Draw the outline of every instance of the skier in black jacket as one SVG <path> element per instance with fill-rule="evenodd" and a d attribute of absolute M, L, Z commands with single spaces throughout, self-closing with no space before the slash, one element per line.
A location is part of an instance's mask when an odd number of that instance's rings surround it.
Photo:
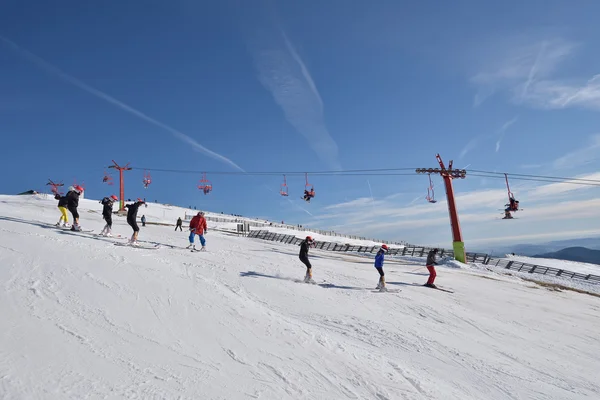
<path fill-rule="evenodd" d="M 182 219 L 179 217 L 176 223 L 176 227 L 175 230 L 176 232 L 177 228 L 179 228 L 181 232 L 182 230 Z"/>
<path fill-rule="evenodd" d="M 138 244 L 137 240 L 139 231 L 140 230 L 136 222 L 138 208 L 145 203 L 142 199 L 138 198 L 135 203 L 126 205 L 125 208 L 128 208 L 127 220 L 128 224 L 132 227 L 134 232 L 129 242 L 134 245 Z"/>
<path fill-rule="evenodd" d="M 103 206 L 102 214 L 103 218 L 106 222 L 105 226 L 100 234 L 104 236 L 112 236 L 112 215 L 114 202 L 119 200 L 116 195 L 111 195 L 113 196 L 103 198 L 100 202 Z"/>
<path fill-rule="evenodd" d="M 299 259 L 305 264 L 307 268 L 305 277 L 304 281 L 308 283 L 314 283 L 314 280 L 312 278 L 312 266 L 308 258 L 309 247 L 314 246 L 314 242 L 312 237 L 308 236 L 301 242 L 300 246 Z"/>
<path fill-rule="evenodd" d="M 66 194 L 67 202 L 67 207 L 73 216 L 74 222 L 71 228 L 72 231 L 81 231 L 79 223 L 79 216 L 77 208 L 78 208 L 80 194 L 83 193 L 84 189 L 81 186 L 77 185 L 69 188 L 69 192 Z"/>

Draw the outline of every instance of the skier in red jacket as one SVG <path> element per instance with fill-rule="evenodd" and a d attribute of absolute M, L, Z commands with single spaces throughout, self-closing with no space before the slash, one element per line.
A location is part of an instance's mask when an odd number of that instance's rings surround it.
<path fill-rule="evenodd" d="M 199 236 L 202 247 L 201 247 L 200 251 L 205 251 L 205 240 L 204 235 L 207 231 L 207 223 L 203 212 L 198 212 L 198 214 L 192 218 L 189 225 L 190 231 L 189 242 L 191 243 L 186 248 L 193 248 L 193 250 L 197 250 L 194 243 L 194 239 L 195 235 Z"/>

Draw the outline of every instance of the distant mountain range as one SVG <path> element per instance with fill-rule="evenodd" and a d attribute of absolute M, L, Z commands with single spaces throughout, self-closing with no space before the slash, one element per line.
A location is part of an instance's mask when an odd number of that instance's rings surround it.
<path fill-rule="evenodd" d="M 538 258 L 547 258 L 564 260 L 588 263 L 595 264 L 600 264 L 600 250 L 591 249 L 583 247 L 569 247 L 558 251 L 542 254 L 532 256 Z"/>
<path fill-rule="evenodd" d="M 533 256 L 557 252 L 564 249 L 576 247 L 585 248 L 593 250 L 600 250 L 600 237 L 595 237 L 593 238 L 581 238 L 548 242 L 536 244 L 518 244 L 509 246 L 505 246 L 501 248 L 497 247 L 493 249 L 493 256 L 498 257 L 502 257 L 506 254 L 515 253 L 516 255 L 529 256 Z M 488 251 L 483 251 L 487 253 Z"/>

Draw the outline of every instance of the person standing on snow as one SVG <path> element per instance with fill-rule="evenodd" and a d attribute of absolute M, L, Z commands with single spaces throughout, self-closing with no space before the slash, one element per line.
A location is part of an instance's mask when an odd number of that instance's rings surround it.
<path fill-rule="evenodd" d="M 142 215 L 141 220 L 143 228 L 144 227 L 145 227 L 146 222 L 146 218 L 145 215 Z"/>
<path fill-rule="evenodd" d="M 129 243 L 133 245 L 137 245 L 138 234 L 140 230 L 136 222 L 138 209 L 142 204 L 146 204 L 139 197 L 136 202 L 132 204 L 125 205 L 125 208 L 128 208 L 127 219 L 128 224 L 132 227 L 133 231 L 134 231 Z"/>
<path fill-rule="evenodd" d="M 312 277 L 312 266 L 308 258 L 308 254 L 310 246 L 314 246 L 314 242 L 311 236 L 307 236 L 300 244 L 299 258 L 305 265 L 307 269 L 305 277 L 304 282 L 309 283 L 315 283 Z"/>
<path fill-rule="evenodd" d="M 67 208 L 71 213 L 73 217 L 74 223 L 71 228 L 72 231 L 81 231 L 81 228 L 79 224 L 79 216 L 77 208 L 78 208 L 80 194 L 83 193 L 84 189 L 81 186 L 78 185 L 69 187 L 69 191 L 65 197 L 67 198 Z"/>
<path fill-rule="evenodd" d="M 375 259 L 375 263 L 374 265 L 378 272 L 380 276 L 378 284 L 376 288 L 382 291 L 386 291 L 384 273 L 383 269 L 384 259 L 385 254 L 388 250 L 388 246 L 385 244 L 383 244 L 380 249 L 377 253 Z"/>
<path fill-rule="evenodd" d="M 434 281 L 437 275 L 436 272 L 434 265 L 437 265 L 436 256 L 438 252 L 438 248 L 436 248 L 429 251 L 426 262 L 426 266 L 428 270 L 430 275 L 427 282 L 424 286 L 425 286 L 433 288 L 437 288 L 435 284 L 434 285 Z"/>
<path fill-rule="evenodd" d="M 68 227 L 68 221 L 67 206 L 68 200 L 66 196 L 61 196 L 60 194 L 56 193 L 54 198 L 59 201 L 58 202 L 58 207 L 61 213 L 61 216 L 58 223 L 57 222 L 56 226 L 61 226 L 61 221 L 63 222 L 62 226 L 64 227 Z"/>
<path fill-rule="evenodd" d="M 175 230 L 176 232 L 177 228 L 179 228 L 181 232 L 182 230 L 182 219 L 179 217 L 176 223 L 176 227 Z"/>
<path fill-rule="evenodd" d="M 113 196 L 103 198 L 100 202 L 103 206 L 102 214 L 103 218 L 106 222 L 105 226 L 100 234 L 101 235 L 110 237 L 112 235 L 111 230 L 112 232 L 112 219 L 113 205 L 115 201 L 118 201 L 118 197 L 115 195 L 111 195 Z"/>
<path fill-rule="evenodd" d="M 191 219 L 189 227 L 190 228 L 189 245 L 185 248 L 189 248 L 193 247 L 193 250 L 197 250 L 194 243 L 194 239 L 195 235 L 198 235 L 201 243 L 201 247 L 200 251 L 204 251 L 206 250 L 205 246 L 206 242 L 204 236 L 207 231 L 207 223 L 203 212 L 198 212 L 198 214 Z"/>

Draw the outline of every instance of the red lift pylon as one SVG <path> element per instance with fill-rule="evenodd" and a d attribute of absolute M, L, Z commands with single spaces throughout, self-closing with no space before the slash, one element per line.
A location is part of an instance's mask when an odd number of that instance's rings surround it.
<path fill-rule="evenodd" d="M 120 203 L 119 207 L 119 211 L 123 211 L 124 209 L 124 182 L 123 171 L 130 170 L 133 168 L 129 167 L 129 163 L 128 163 L 123 167 L 119 166 L 113 159 L 112 161 L 114 165 L 109 166 L 108 168 L 113 168 L 119 171 L 119 178 L 120 188 L 119 203 Z"/>
<path fill-rule="evenodd" d="M 453 161 L 451 160 L 447 169 L 446 168 L 439 154 L 436 154 L 436 158 L 441 168 L 429 169 L 422 168 L 416 169 L 417 173 L 437 174 L 441 175 L 444 180 L 446 190 L 449 213 L 453 236 L 453 242 L 454 258 L 458 261 L 465 263 L 466 261 L 466 257 L 465 248 L 462 236 L 454 194 L 452 182 L 452 179 L 458 178 L 463 179 L 466 177 L 466 170 L 462 169 L 452 169 Z"/>

